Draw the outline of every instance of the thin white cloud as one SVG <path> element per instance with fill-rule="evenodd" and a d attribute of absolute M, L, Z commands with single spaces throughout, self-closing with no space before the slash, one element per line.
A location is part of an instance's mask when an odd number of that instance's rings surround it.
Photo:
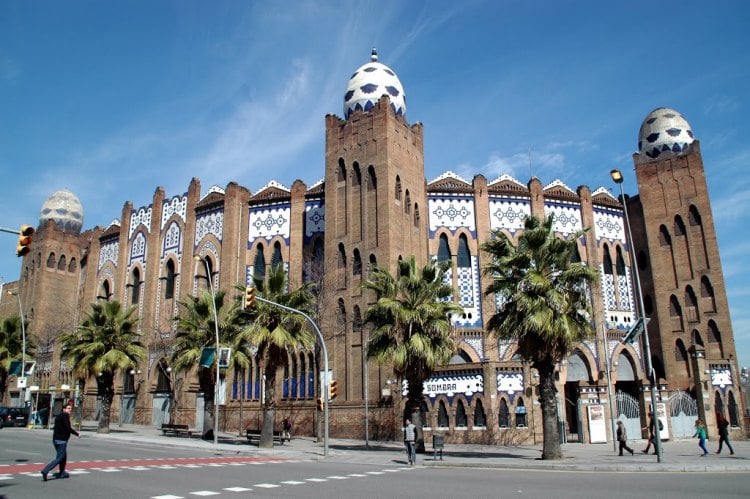
<path fill-rule="evenodd" d="M 704 105 L 704 111 L 706 115 L 721 114 L 730 112 L 734 112 L 740 109 L 741 106 L 740 101 L 737 97 L 726 95 L 713 95 L 707 99 Z"/>

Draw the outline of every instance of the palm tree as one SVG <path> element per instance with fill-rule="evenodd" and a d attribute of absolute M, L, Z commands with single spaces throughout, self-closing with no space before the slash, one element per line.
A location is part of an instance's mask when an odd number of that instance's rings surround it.
<path fill-rule="evenodd" d="M 241 313 L 235 301 L 226 305 L 226 292 L 221 290 L 216 291 L 214 302 L 210 290 L 205 290 L 198 296 L 189 296 L 183 301 L 178 301 L 180 312 L 176 318 L 177 326 L 171 363 L 176 371 L 189 372 L 197 366 L 199 385 L 204 397 L 204 413 L 202 438 L 209 440 L 214 438 L 213 434 L 215 411 L 215 398 L 216 369 L 212 366 L 199 366 L 204 348 L 216 348 L 216 332 L 213 306 L 215 305 L 218 319 L 219 346 L 226 346 L 232 343 L 242 327 Z M 218 351 L 213 357 L 218 363 Z"/>
<path fill-rule="evenodd" d="M 455 343 L 451 336 L 452 329 L 450 314 L 462 312 L 462 307 L 448 300 L 455 291 L 446 279 L 452 262 L 430 262 L 420 269 L 416 265 L 415 257 L 405 260 L 399 260 L 396 275 L 381 267 L 375 267 L 370 276 L 363 284 L 364 288 L 374 291 L 377 301 L 367 309 L 364 322 L 373 326 L 367 349 L 367 358 L 374 358 L 382 365 L 392 365 L 395 375 L 407 381 L 408 391 L 404 417 L 410 417 L 417 428 L 417 444 L 419 449 L 423 449 L 424 443 L 421 427 L 421 406 L 424 398 L 423 385 L 437 366 L 446 363 L 455 351 Z"/>
<path fill-rule="evenodd" d="M 141 335 L 136 328 L 138 318 L 132 317 L 136 310 L 135 305 L 123 310 L 119 300 L 93 304 L 81 323 L 74 331 L 61 335 L 62 356 L 70 361 L 73 371 L 85 377 L 92 375 L 96 377 L 101 405 L 101 413 L 97 433 L 109 433 L 111 407 L 115 390 L 114 380 L 118 371 L 126 371 L 137 366 L 145 357 L 145 350 L 139 340 Z"/>
<path fill-rule="evenodd" d="M 0 402 L 1 402 L 7 388 L 7 383 L 11 362 L 21 360 L 23 349 L 23 337 L 21 320 L 19 316 L 10 316 L 12 317 L 2 319 L 0 326 Z M 31 338 L 26 338 L 26 355 L 33 354 L 35 347 Z"/>
<path fill-rule="evenodd" d="M 483 271 L 493 280 L 485 293 L 489 295 L 499 295 L 502 304 L 486 325 L 488 330 L 503 339 L 511 339 L 517 342 L 519 355 L 538 371 L 541 409 L 543 417 L 543 448 L 542 459 L 562 459 L 556 399 L 555 365 L 565 358 L 575 344 L 590 336 L 594 332 L 588 296 L 590 287 L 598 278 L 598 272 L 581 263 L 570 263 L 580 232 L 566 240 L 555 237 L 553 229 L 554 218 L 550 216 L 544 220 L 533 216 L 527 218 L 516 247 L 503 232 L 495 231 L 491 240 L 482 245 L 482 249 L 489 254 L 491 261 Z"/>
<path fill-rule="evenodd" d="M 257 356 L 263 368 L 265 379 L 264 389 L 263 418 L 259 447 L 269 448 L 273 447 L 273 432 L 275 419 L 276 394 L 275 390 L 277 371 L 288 362 L 288 350 L 308 350 L 314 346 L 315 338 L 303 316 L 264 302 L 258 301 L 253 309 L 248 310 L 248 326 L 242 331 L 237 339 L 238 350 L 246 351 L 250 347 L 257 348 Z M 270 270 L 267 281 L 254 276 L 254 282 L 258 295 L 268 300 L 309 314 L 313 304 L 313 297 L 310 283 L 304 284 L 296 290 L 288 291 L 286 272 L 280 265 Z"/>

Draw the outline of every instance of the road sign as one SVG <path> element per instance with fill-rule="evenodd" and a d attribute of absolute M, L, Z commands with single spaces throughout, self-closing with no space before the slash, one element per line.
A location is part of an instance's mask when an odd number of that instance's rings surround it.
<path fill-rule="evenodd" d="M 634 343 L 640 334 L 644 332 L 646 326 L 650 320 L 649 318 L 644 319 L 640 318 L 632 328 L 628 332 L 624 338 L 622 339 L 622 343 Z"/>

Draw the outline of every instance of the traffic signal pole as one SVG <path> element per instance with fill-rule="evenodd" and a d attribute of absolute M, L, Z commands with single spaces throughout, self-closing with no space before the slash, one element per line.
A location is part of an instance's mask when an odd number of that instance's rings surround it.
<path fill-rule="evenodd" d="M 319 339 L 323 351 L 324 367 L 324 371 L 327 377 L 329 372 L 328 367 L 328 354 L 324 338 L 321 332 L 314 321 L 309 316 L 303 312 L 255 295 L 253 291 L 254 300 L 266 303 L 303 316 L 313 327 Z M 323 400 L 324 424 L 324 457 L 328 457 L 329 451 L 329 407 L 328 394 L 320 393 Z"/>

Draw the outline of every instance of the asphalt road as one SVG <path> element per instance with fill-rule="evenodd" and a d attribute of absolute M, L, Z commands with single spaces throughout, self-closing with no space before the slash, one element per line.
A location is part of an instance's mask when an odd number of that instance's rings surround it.
<path fill-rule="evenodd" d="M 10 499 L 53 497 L 57 499 L 88 498 L 128 498 L 171 499 L 205 497 L 363 498 L 394 497 L 436 498 L 487 497 L 622 498 L 642 497 L 717 498 L 746 497 L 750 486 L 750 473 L 600 473 L 560 471 L 411 467 L 398 463 L 384 464 L 294 459 L 180 448 L 88 438 L 74 439 L 70 442 L 69 467 L 71 478 L 42 482 L 38 469 L 53 456 L 50 431 L 18 430 L 0 432 L 0 494 Z"/>

